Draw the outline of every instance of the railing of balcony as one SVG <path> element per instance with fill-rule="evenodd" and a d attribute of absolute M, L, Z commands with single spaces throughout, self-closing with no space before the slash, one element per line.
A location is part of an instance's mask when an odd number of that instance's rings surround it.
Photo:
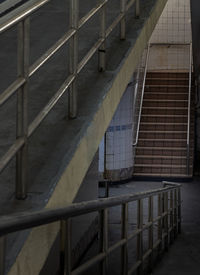
<path fill-rule="evenodd" d="M 0 93 L 0 107 L 4 105 L 14 94 L 17 94 L 17 122 L 16 139 L 5 154 L 0 159 L 0 173 L 4 170 L 12 159 L 16 156 L 16 198 L 21 199 L 25 199 L 27 195 L 28 148 L 29 138 L 35 131 L 49 113 L 54 107 L 62 96 L 67 92 L 69 97 L 69 118 L 76 118 L 77 114 L 77 78 L 80 72 L 91 59 L 96 52 L 98 52 L 99 60 L 99 71 L 104 71 L 106 68 L 106 40 L 117 26 L 120 25 L 120 39 L 125 39 L 126 35 L 126 16 L 128 11 L 134 6 L 135 14 L 132 15 L 139 18 L 140 8 L 140 0 L 120 0 L 120 12 L 108 28 L 106 25 L 106 6 L 110 0 L 102 0 L 85 15 L 79 19 L 79 0 L 69 0 L 70 4 L 70 28 L 62 37 L 31 65 L 30 64 L 30 16 L 43 6 L 49 2 L 49 0 L 38 0 L 27 7 L 22 11 L 17 13 L 7 20 L 1 21 L 0 26 L 0 34 L 14 26 L 18 26 L 18 56 L 17 60 L 18 66 L 18 76 L 12 84 Z M 45 106 L 29 125 L 28 120 L 28 111 L 29 107 L 28 102 L 29 80 L 36 72 L 66 44 L 69 44 L 69 51 L 66 56 L 69 60 L 69 74 L 61 86 Z M 99 38 L 89 50 L 79 63 L 79 51 L 78 47 L 79 31 L 96 13 L 100 13 L 99 32 Z"/>
<path fill-rule="evenodd" d="M 0 275 L 5 275 L 5 257 L 6 253 L 5 248 L 6 236 L 10 233 L 43 225 L 58 221 L 60 222 L 60 274 L 80 274 L 96 264 L 101 274 L 108 274 L 108 257 L 117 249 L 121 249 L 121 259 L 115 259 L 121 261 L 121 274 L 133 274 L 134 270 L 143 275 L 145 268 L 152 270 L 155 256 L 159 256 L 163 250 L 168 250 L 169 245 L 176 238 L 177 234 L 181 232 L 181 184 L 165 182 L 163 188 L 148 191 L 139 193 L 124 195 L 80 203 L 73 204 L 64 208 L 56 209 L 41 210 L 36 212 L 28 212 L 2 217 L 0 221 Z M 100 249 L 99 253 L 84 262 L 78 266 L 74 267 L 71 266 L 72 261 L 71 256 L 71 240 L 72 234 L 71 229 L 71 218 L 96 211 L 99 213 L 99 245 Z M 109 247 L 108 236 L 109 223 L 108 216 L 108 212 L 110 208 L 116 206 L 121 206 L 121 239 Z M 128 230 L 128 224 L 130 216 L 129 211 L 129 206 L 131 202 L 136 202 L 136 209 L 137 213 L 136 222 L 136 226 L 132 231 Z M 128 264 L 128 244 L 134 239 L 136 239 L 136 261 Z M 146 198 L 148 201 L 147 206 L 143 205 Z M 147 219 L 144 219 L 144 212 L 147 212 Z M 142 235 L 147 232 L 147 240 Z"/>

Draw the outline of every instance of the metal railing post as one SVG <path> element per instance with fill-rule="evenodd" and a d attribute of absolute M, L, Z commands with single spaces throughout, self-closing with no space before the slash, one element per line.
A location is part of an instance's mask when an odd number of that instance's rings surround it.
<path fill-rule="evenodd" d="M 100 23 L 100 37 L 103 41 L 100 47 L 99 46 L 98 55 L 99 60 L 98 63 L 99 71 L 101 72 L 105 71 L 106 63 L 106 41 L 105 43 L 106 35 L 106 4 L 107 0 L 99 0 L 104 3 L 105 3 L 101 10 Z"/>
<path fill-rule="evenodd" d="M 67 219 L 69 220 L 61 220 L 60 225 L 60 270 L 59 274 L 62 275 L 70 275 L 71 273 L 71 219 Z"/>
<path fill-rule="evenodd" d="M 70 74 L 77 76 L 78 56 L 78 30 L 79 10 L 79 0 L 70 0 L 70 28 L 75 30 L 76 32 L 75 33 L 70 40 L 69 45 L 69 70 Z M 70 119 L 76 118 L 77 114 L 77 80 L 75 79 L 70 86 L 69 91 L 69 100 L 68 98 L 69 104 L 69 115 L 68 113 Z"/>
<path fill-rule="evenodd" d="M 175 189 L 174 192 L 174 238 L 178 237 L 177 236 L 177 189 Z"/>
<path fill-rule="evenodd" d="M 108 241 L 108 209 L 104 209 L 100 211 L 100 248 L 100 252 L 102 252 L 106 254 L 105 258 L 101 261 L 100 266 L 100 274 L 102 275 L 106 275 L 107 273 L 107 269 L 108 265 L 107 260 Z"/>
<path fill-rule="evenodd" d="M 165 215 L 164 220 L 164 230 L 165 234 L 164 241 L 165 250 L 168 251 L 168 192 L 165 192 L 164 195 L 164 211 Z"/>
<path fill-rule="evenodd" d="M 158 247 L 158 253 L 159 255 L 162 250 L 162 196 L 160 193 L 158 196 L 158 215 L 160 218 L 158 221 L 158 241 L 160 241 L 160 243 Z"/>
<path fill-rule="evenodd" d="M 126 11 L 126 0 L 121 0 L 120 3 L 121 15 L 122 13 L 123 17 L 120 23 L 120 39 L 123 40 L 126 38 L 126 17 L 125 19 Z"/>
<path fill-rule="evenodd" d="M 174 204 L 173 191 L 170 191 L 170 230 L 171 228 L 170 237 L 170 243 L 172 243 L 174 239 L 174 226 L 173 228 L 174 223 L 174 219 L 173 214 Z"/>
<path fill-rule="evenodd" d="M 122 204 L 122 234 L 121 238 L 123 239 L 127 239 L 128 221 L 128 204 L 126 203 L 124 204 Z M 127 246 L 127 242 L 122 246 L 121 255 L 121 274 L 126 275 L 128 274 L 128 261 Z"/>
<path fill-rule="evenodd" d="M 148 222 L 151 222 L 152 224 L 149 228 L 148 233 L 148 243 L 149 241 L 148 246 L 149 250 L 151 250 L 151 253 L 149 257 L 149 271 L 151 271 L 153 266 L 153 199 L 152 195 L 150 198 L 149 196 L 148 203 Z"/>
<path fill-rule="evenodd" d="M 5 275 L 5 260 L 6 244 L 6 237 L 4 236 L 2 237 L 0 237 L 0 275 Z"/>
<path fill-rule="evenodd" d="M 140 0 L 136 0 L 135 5 L 135 17 L 138 18 L 140 17 Z"/>
<path fill-rule="evenodd" d="M 17 95 L 17 125 L 16 134 L 17 138 L 24 137 L 24 145 L 19 151 L 16 156 L 16 199 L 25 199 L 27 195 L 28 170 L 28 164 L 27 166 L 28 158 L 28 140 L 27 136 L 28 132 L 28 97 L 29 67 L 30 45 L 30 19 L 26 18 L 18 24 L 18 77 L 22 77 L 26 80 L 22 87 L 18 90 Z"/>
<path fill-rule="evenodd" d="M 181 224 L 182 220 L 181 222 L 182 217 L 181 216 L 181 188 L 178 188 L 178 233 L 181 233 Z"/>
<path fill-rule="evenodd" d="M 140 262 L 139 267 L 137 269 L 137 274 L 139 275 L 143 274 L 143 234 L 142 230 L 143 226 L 143 200 L 141 199 L 138 200 L 137 215 L 137 228 L 142 231 L 137 235 L 137 261 Z"/>

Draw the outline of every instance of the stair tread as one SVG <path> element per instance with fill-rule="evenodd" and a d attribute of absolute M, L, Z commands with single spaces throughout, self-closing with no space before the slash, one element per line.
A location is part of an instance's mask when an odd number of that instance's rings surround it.
<path fill-rule="evenodd" d="M 162 117 L 166 118 L 164 117 L 169 118 L 175 118 L 173 117 L 178 118 L 184 118 L 182 117 L 186 118 L 189 116 L 185 115 L 166 115 L 152 114 L 154 115 L 150 114 L 142 114 L 142 117 L 157 117 L 155 118 L 159 117 L 158 118 Z"/>
<path fill-rule="evenodd" d="M 165 173 L 167 174 L 163 173 L 135 173 L 132 175 L 137 176 L 141 176 L 156 177 L 176 177 L 185 178 L 192 177 L 192 174 L 186 175 L 188 174 L 176 174 L 170 173 L 172 174 Z"/>
<path fill-rule="evenodd" d="M 156 109 L 167 110 L 186 110 L 189 108 L 187 107 L 168 107 L 165 106 L 161 107 L 156 107 Z M 155 106 L 149 107 L 151 106 L 143 106 L 142 109 L 151 109 L 155 110 Z"/>
<path fill-rule="evenodd" d="M 134 167 L 146 167 L 161 168 L 186 168 L 186 165 L 182 165 L 168 164 L 135 164 Z M 189 166 L 192 167 L 192 165 Z"/>
<path fill-rule="evenodd" d="M 187 125 L 187 123 L 172 122 L 141 122 L 141 124 L 148 125 Z"/>
<path fill-rule="evenodd" d="M 189 100 L 175 99 L 145 99 L 142 101 L 151 102 L 186 102 Z"/>
<path fill-rule="evenodd" d="M 146 86 L 151 87 L 170 87 L 177 88 L 175 87 L 184 88 L 189 88 L 189 85 L 185 85 L 171 84 L 172 85 L 166 84 L 146 84 L 145 87 L 148 87 Z"/>
<path fill-rule="evenodd" d="M 161 141 L 167 142 L 165 141 L 170 142 L 177 142 L 182 141 L 180 142 L 185 141 L 186 143 L 187 139 L 157 139 L 153 138 L 155 139 L 151 138 L 152 139 L 144 138 L 139 138 L 139 141 L 156 141 L 163 142 Z"/>
<path fill-rule="evenodd" d="M 141 149 L 156 150 L 164 150 L 162 149 L 167 150 L 178 150 L 185 151 L 186 149 L 187 148 L 181 147 L 160 147 L 152 146 L 154 147 L 150 146 L 152 147 L 144 146 L 137 146 L 137 149 Z"/>
<path fill-rule="evenodd" d="M 154 158 L 154 159 L 158 158 L 169 159 L 173 159 L 171 160 L 176 159 L 186 159 L 186 156 L 173 156 L 169 155 L 171 156 L 159 155 L 137 155 L 135 156 L 136 160 L 138 158 L 142 158 L 146 159 L 147 158 L 149 159 Z"/>
<path fill-rule="evenodd" d="M 152 77 L 146 77 L 146 80 L 153 80 L 151 79 L 156 80 L 178 80 L 176 81 L 183 80 L 189 80 L 189 76 L 188 78 L 171 78 L 173 77 L 169 78 L 162 78 L 164 77 L 160 78 L 158 78 L 154 77 L 156 78 Z"/>
<path fill-rule="evenodd" d="M 173 134 L 171 133 L 178 134 L 183 133 L 183 134 L 187 133 L 187 131 L 183 131 L 183 130 L 178 131 L 176 130 L 177 131 L 163 130 L 140 130 L 140 133 L 156 133 L 154 134 L 160 133 L 158 134 L 162 133 L 160 134 L 166 133 Z"/>

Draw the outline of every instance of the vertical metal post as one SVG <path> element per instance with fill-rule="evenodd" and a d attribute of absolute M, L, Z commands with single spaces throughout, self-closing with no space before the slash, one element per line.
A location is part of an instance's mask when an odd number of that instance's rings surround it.
<path fill-rule="evenodd" d="M 149 271 L 151 271 L 153 266 L 153 197 L 149 197 L 148 204 L 148 222 L 152 222 L 152 224 L 149 228 L 148 233 L 149 246 L 149 250 L 151 250 L 151 253 L 149 257 Z"/>
<path fill-rule="evenodd" d="M 170 243 L 172 243 L 174 239 L 174 225 L 173 227 L 174 223 L 173 214 L 174 204 L 173 195 L 173 191 L 170 191 L 170 226 L 171 230 L 170 235 Z"/>
<path fill-rule="evenodd" d="M 101 20 L 100 25 L 100 37 L 103 41 L 100 47 L 99 48 L 99 57 L 98 55 L 99 61 L 99 71 L 101 72 L 105 71 L 106 63 L 106 47 L 105 43 L 106 33 L 106 4 L 107 0 L 101 0 L 99 1 L 105 3 L 101 10 L 101 14 L 100 19 Z"/>
<path fill-rule="evenodd" d="M 174 192 L 174 236 L 176 239 L 177 235 L 177 189 L 175 189 Z"/>
<path fill-rule="evenodd" d="M 63 220 L 61 221 L 60 238 L 60 270 L 59 274 L 62 275 L 70 275 L 71 273 L 71 219 L 67 219 L 69 220 Z"/>
<path fill-rule="evenodd" d="M 164 228 L 165 236 L 164 240 L 165 244 L 165 250 L 168 251 L 168 192 L 165 192 L 164 195 L 164 211 L 165 215 L 164 220 Z"/>
<path fill-rule="evenodd" d="M 24 146 L 20 149 L 16 156 L 16 199 L 25 199 L 27 195 L 28 167 L 27 168 L 28 156 L 28 141 L 27 137 L 28 127 L 28 88 L 29 76 L 28 78 L 29 70 L 30 43 L 30 19 L 28 18 L 21 21 L 18 25 L 18 76 L 25 78 L 25 82 L 23 86 L 18 90 L 17 95 L 17 121 L 16 138 L 23 137 L 25 142 Z"/>
<path fill-rule="evenodd" d="M 76 32 L 70 40 L 69 45 L 69 70 L 70 74 L 72 74 L 76 76 L 77 72 L 78 58 L 78 30 L 79 10 L 79 0 L 70 0 L 70 28 L 74 29 L 77 31 Z M 69 89 L 69 115 L 68 113 L 70 119 L 76 118 L 77 114 L 77 82 L 76 77 Z"/>
<path fill-rule="evenodd" d="M 121 13 L 123 16 L 123 17 L 120 23 L 120 39 L 123 40 L 126 38 L 126 17 L 125 19 L 126 11 L 126 0 L 120 0 L 120 5 Z"/>
<path fill-rule="evenodd" d="M 137 261 L 141 262 L 140 263 L 139 268 L 138 266 L 137 273 L 138 275 L 143 274 L 143 232 L 141 231 L 137 236 Z M 142 230 L 143 226 L 143 201 L 141 198 L 139 201 L 138 199 L 137 216 L 137 228 Z"/>
<path fill-rule="evenodd" d="M 138 18 L 140 17 L 140 0 L 136 0 L 135 5 L 135 17 Z"/>
<path fill-rule="evenodd" d="M 122 205 L 122 234 L 121 238 L 123 239 L 127 239 L 128 221 L 128 204 L 126 203 Z M 126 275 L 128 274 L 128 261 L 127 246 L 127 242 L 122 246 L 121 255 L 121 265 L 122 271 L 121 269 L 121 274 Z"/>
<path fill-rule="evenodd" d="M 2 236 L 4 237 L 0 237 L 0 275 L 5 275 L 5 261 L 6 245 L 6 237 Z"/>
<path fill-rule="evenodd" d="M 100 274 L 103 275 L 107 274 L 107 266 L 108 266 L 107 262 L 108 258 L 107 260 L 108 241 L 108 209 L 105 209 L 100 211 L 100 252 L 104 252 L 106 255 L 106 256 L 102 262 L 100 264 Z"/>
<path fill-rule="evenodd" d="M 178 233 L 181 233 L 181 188 L 178 188 Z"/>
<path fill-rule="evenodd" d="M 159 246 L 158 247 L 158 253 L 159 255 L 162 250 L 162 197 L 160 193 L 158 196 L 158 215 L 160 218 L 158 221 L 158 239 L 160 242 Z"/>

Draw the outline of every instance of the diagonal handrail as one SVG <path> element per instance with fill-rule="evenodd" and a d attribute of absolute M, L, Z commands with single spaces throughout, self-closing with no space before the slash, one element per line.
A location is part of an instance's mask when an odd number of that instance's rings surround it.
<path fill-rule="evenodd" d="M 137 124 L 136 137 L 135 142 L 131 145 L 135 146 L 133 147 L 137 146 L 139 134 L 140 123 L 141 119 L 142 109 L 144 94 L 145 87 L 146 77 L 148 64 L 149 56 L 150 48 L 150 44 L 148 44 L 146 59 L 145 64 L 144 79 L 143 77 L 142 91 L 140 103 L 139 114 L 138 122 Z"/>
<path fill-rule="evenodd" d="M 189 176 L 190 170 L 190 134 L 191 118 L 191 95 L 192 79 L 192 44 L 190 44 L 190 52 L 189 69 L 189 84 L 188 101 L 188 113 L 187 130 L 187 173 Z"/>

